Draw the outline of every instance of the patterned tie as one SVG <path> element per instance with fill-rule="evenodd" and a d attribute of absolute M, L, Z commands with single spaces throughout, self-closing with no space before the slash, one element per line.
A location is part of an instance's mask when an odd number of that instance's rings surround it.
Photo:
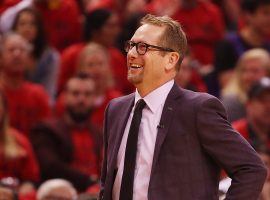
<path fill-rule="evenodd" d="M 140 99 L 136 104 L 128 136 L 125 153 L 124 167 L 122 179 L 120 192 L 120 196 L 119 200 L 132 200 L 133 194 L 133 190 L 134 176 L 136 161 L 137 145 L 139 128 L 141 120 L 142 115 L 142 111 L 146 104 L 144 100 Z"/>

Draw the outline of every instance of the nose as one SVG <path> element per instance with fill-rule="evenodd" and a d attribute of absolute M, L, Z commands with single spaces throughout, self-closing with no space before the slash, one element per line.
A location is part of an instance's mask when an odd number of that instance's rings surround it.
<path fill-rule="evenodd" d="M 138 55 L 136 48 L 136 46 L 134 46 L 130 48 L 127 54 L 128 57 L 132 58 L 133 57 L 137 57 Z"/>

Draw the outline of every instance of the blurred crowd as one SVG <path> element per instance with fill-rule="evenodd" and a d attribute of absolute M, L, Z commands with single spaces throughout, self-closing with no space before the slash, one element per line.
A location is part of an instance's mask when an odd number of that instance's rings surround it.
<path fill-rule="evenodd" d="M 126 79 L 125 42 L 130 39 L 140 24 L 140 19 L 147 13 L 158 15 L 167 15 L 180 22 L 188 38 L 189 50 L 175 80 L 181 87 L 198 92 L 207 92 L 219 98 L 226 108 L 229 120 L 237 131 L 249 142 L 262 157 L 266 165 L 270 167 L 270 21 L 270 0 L 0 0 L 0 154 L 0 199 L 43 200 L 63 199 L 67 200 L 80 199 L 96 199 L 99 188 L 98 184 L 102 154 L 102 138 L 103 114 L 107 104 L 111 99 L 133 92 L 134 88 Z M 270 179 L 266 183 L 260 200 L 270 200 Z"/>

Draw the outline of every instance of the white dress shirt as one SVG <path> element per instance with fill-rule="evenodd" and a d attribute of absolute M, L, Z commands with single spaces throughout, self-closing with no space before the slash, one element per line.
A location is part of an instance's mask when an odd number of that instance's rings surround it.
<path fill-rule="evenodd" d="M 139 129 L 136 162 L 135 172 L 134 179 L 133 196 L 133 200 L 147 200 L 148 189 L 151 171 L 154 152 L 155 145 L 157 134 L 157 127 L 159 124 L 164 104 L 169 92 L 173 86 L 174 82 L 175 81 L 171 80 L 160 87 L 156 89 L 143 98 L 146 103 L 144 110 L 143 108 L 141 123 Z M 131 113 L 127 122 L 117 157 L 117 165 L 118 169 L 114 183 L 112 196 L 113 200 L 119 200 L 120 191 L 121 185 L 121 181 L 123 172 L 124 164 L 124 157 L 127 139 L 135 106 L 133 106 Z M 134 105 L 136 105 L 136 103 L 141 97 L 136 89 L 135 96 L 135 101 Z"/>

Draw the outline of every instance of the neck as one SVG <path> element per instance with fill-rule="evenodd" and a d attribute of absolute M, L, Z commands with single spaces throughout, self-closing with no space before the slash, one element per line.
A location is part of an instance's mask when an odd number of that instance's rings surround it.
<path fill-rule="evenodd" d="M 136 89 L 137 87 L 138 92 L 142 98 L 146 96 L 150 93 L 156 89 L 160 87 L 171 80 L 173 80 L 171 79 L 169 80 L 168 80 L 161 82 L 157 83 L 154 85 L 142 83 L 142 84 L 135 85 Z"/>
<path fill-rule="evenodd" d="M 17 88 L 21 86 L 25 79 L 24 80 L 24 75 L 22 74 L 15 76 L 10 76 L 4 72 L 3 73 L 1 77 L 0 76 L 1 83 L 2 83 L 6 86 L 10 87 L 11 88 Z"/>
<path fill-rule="evenodd" d="M 258 31 L 254 29 L 247 27 L 248 28 L 244 28 L 240 33 L 240 34 L 246 42 L 247 41 L 250 45 L 255 46 L 261 46 L 263 44 L 264 40 L 264 38 L 262 34 Z"/>

